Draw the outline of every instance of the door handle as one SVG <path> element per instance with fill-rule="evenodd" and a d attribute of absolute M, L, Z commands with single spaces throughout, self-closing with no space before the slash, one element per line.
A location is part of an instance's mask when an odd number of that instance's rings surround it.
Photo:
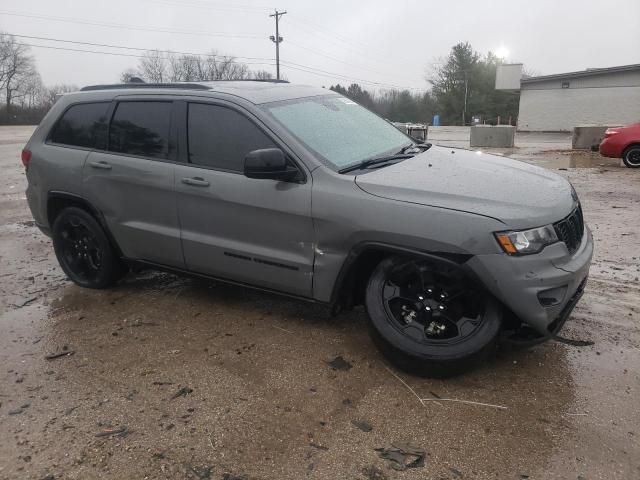
<path fill-rule="evenodd" d="M 182 178 L 182 183 L 193 186 L 198 186 L 205 187 L 210 185 L 210 183 L 202 178 L 200 177 L 184 177 L 186 178 Z"/>
<path fill-rule="evenodd" d="M 89 162 L 91 167 L 94 168 L 108 170 L 112 169 L 111 165 L 104 161 L 100 161 L 96 162 L 92 161 L 93 162 Z"/>

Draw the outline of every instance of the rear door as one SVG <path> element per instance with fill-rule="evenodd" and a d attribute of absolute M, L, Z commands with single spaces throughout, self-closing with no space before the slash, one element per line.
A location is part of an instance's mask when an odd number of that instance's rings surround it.
<path fill-rule="evenodd" d="M 245 155 L 254 149 L 278 147 L 291 155 L 255 117 L 231 104 L 187 102 L 181 104 L 182 114 L 187 127 L 180 137 L 180 144 L 186 146 L 185 162 L 176 166 L 176 184 L 184 257 L 189 270 L 298 295 L 311 296 L 312 273 L 314 254 L 313 245 L 314 239 L 311 215 L 311 178 L 299 165 L 301 182 L 249 179 L 242 174 Z"/>
<path fill-rule="evenodd" d="M 103 214 L 109 228 L 125 256 L 132 259 L 138 259 L 180 268 L 184 267 L 181 249 L 174 183 L 174 174 L 176 155 L 176 136 L 174 118 L 174 101 L 165 97 L 144 97 L 120 98 L 112 104 L 107 137 L 108 142 L 104 150 L 90 152 L 83 169 L 83 195 Z"/>

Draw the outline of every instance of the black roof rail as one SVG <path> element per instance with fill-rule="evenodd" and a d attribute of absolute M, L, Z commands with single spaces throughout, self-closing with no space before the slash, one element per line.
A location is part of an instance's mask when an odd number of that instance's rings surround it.
<path fill-rule="evenodd" d="M 202 83 L 230 82 L 250 82 L 273 83 L 291 83 L 287 80 L 277 79 L 255 79 L 248 78 L 244 79 L 232 79 L 226 80 L 228 79 L 208 80 L 202 81 Z"/>
<path fill-rule="evenodd" d="M 165 88 L 176 89 L 199 90 L 209 90 L 210 88 L 205 85 L 193 83 L 139 83 L 134 83 L 112 84 L 85 86 L 79 90 L 81 91 L 108 90 L 115 89 L 129 89 L 152 88 Z"/>
<path fill-rule="evenodd" d="M 254 82 L 275 83 L 291 83 L 287 80 L 281 79 L 241 79 L 237 80 L 214 80 L 214 82 L 217 81 L 241 81 Z"/>
<path fill-rule="evenodd" d="M 227 82 L 252 82 L 275 83 L 291 83 L 287 80 L 269 79 L 240 79 L 238 80 L 215 80 L 205 81 L 202 83 L 147 83 L 133 82 L 118 84 L 110 84 L 86 86 L 80 89 L 80 91 L 108 90 L 115 89 L 130 89 L 149 88 L 199 90 L 209 90 L 210 86 L 205 85 L 204 83 Z"/>

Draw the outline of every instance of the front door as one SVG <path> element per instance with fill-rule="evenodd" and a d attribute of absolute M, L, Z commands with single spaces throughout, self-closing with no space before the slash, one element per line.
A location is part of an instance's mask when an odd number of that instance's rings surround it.
<path fill-rule="evenodd" d="M 244 157 L 251 151 L 262 148 L 280 147 L 255 119 L 250 119 L 246 113 L 224 105 L 194 102 L 182 105 L 187 126 L 182 143 L 186 143 L 187 162 L 176 165 L 176 186 L 184 256 L 187 268 L 192 271 L 303 296 L 311 296 L 314 241 L 311 213 L 311 181 L 308 175 L 300 183 L 246 178 L 243 174 Z"/>
<path fill-rule="evenodd" d="M 128 100 L 115 103 L 109 129 L 107 149 L 92 151 L 87 158 L 83 170 L 83 196 L 102 213 L 108 226 L 124 256 L 132 259 L 143 260 L 184 269 L 181 247 L 174 180 L 175 141 L 171 141 L 173 101 Z"/>

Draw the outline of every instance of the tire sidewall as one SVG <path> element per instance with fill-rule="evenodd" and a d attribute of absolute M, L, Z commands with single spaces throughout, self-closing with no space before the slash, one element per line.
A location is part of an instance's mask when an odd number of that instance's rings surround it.
<path fill-rule="evenodd" d="M 640 168 L 640 163 L 631 163 L 629 160 L 630 153 L 635 151 L 640 152 L 640 145 L 633 145 L 629 147 L 628 147 L 623 154 L 623 155 L 622 159 L 625 165 L 629 168 Z"/>
<path fill-rule="evenodd" d="M 496 340 L 501 328 L 502 310 L 499 302 L 490 296 L 487 300 L 483 321 L 476 331 L 469 337 L 459 342 L 448 344 L 425 344 L 418 342 L 403 334 L 390 323 L 384 303 L 382 292 L 389 269 L 401 261 L 398 257 L 390 257 L 380 263 L 371 276 L 367 288 L 365 302 L 371 328 L 376 336 L 394 350 L 419 361 L 445 362 L 464 359 L 480 353 Z"/>
<path fill-rule="evenodd" d="M 104 288 L 115 282 L 119 276 L 119 260 L 116 256 L 110 243 L 103 229 L 93 216 L 81 208 L 73 207 L 67 207 L 57 216 L 53 224 L 52 231 L 52 237 L 55 254 L 61 267 L 67 276 L 75 283 L 83 287 L 90 288 Z M 77 217 L 90 230 L 102 252 L 101 266 L 97 276 L 91 279 L 83 278 L 71 270 L 68 265 L 64 256 L 60 239 L 62 229 L 65 222 L 71 217 Z"/>

